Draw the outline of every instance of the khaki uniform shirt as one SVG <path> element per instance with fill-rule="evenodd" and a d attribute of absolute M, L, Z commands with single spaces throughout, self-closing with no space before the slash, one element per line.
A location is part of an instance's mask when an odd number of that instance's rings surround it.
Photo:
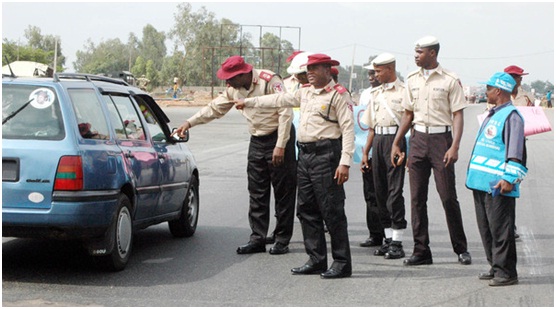
<path fill-rule="evenodd" d="M 428 126 L 452 126 L 452 114 L 468 106 L 465 99 L 462 86 L 457 76 L 451 72 L 438 65 L 438 67 L 430 71 L 428 79 L 425 77 L 423 68 L 410 73 L 406 79 L 406 93 L 402 105 L 406 110 L 413 111 L 414 115 L 413 124 Z"/>
<path fill-rule="evenodd" d="M 224 116 L 230 109 L 234 108 L 233 100 L 256 97 L 268 94 L 280 93 L 284 92 L 284 87 L 281 78 L 270 71 L 253 69 L 253 82 L 248 90 L 242 88 L 238 90 L 228 86 L 225 91 L 193 116 L 187 120 L 192 127 L 201 124 L 208 123 L 214 119 L 218 119 Z M 268 135 L 278 130 L 278 137 L 276 147 L 285 148 L 290 136 L 291 125 L 293 118 L 293 112 L 291 108 L 270 109 L 264 110 L 252 108 L 246 108 L 240 111 L 248 122 L 249 133 L 254 136 L 263 136 Z M 274 75 L 268 83 L 260 77 L 260 73 Z"/>
<path fill-rule="evenodd" d="M 514 106 L 528 106 L 528 102 L 532 102 L 530 103 L 534 105 L 534 100 L 533 95 L 527 92 L 520 86 L 519 88 L 518 86 L 518 91 L 515 97 L 511 96 L 511 99 Z"/>
<path fill-rule="evenodd" d="M 315 142 L 319 140 L 342 138 L 342 152 L 340 162 L 341 165 L 350 166 L 355 147 L 354 144 L 355 137 L 354 132 L 354 124 L 353 109 L 350 95 L 348 91 L 341 94 L 334 89 L 335 83 L 332 79 L 329 84 L 322 89 L 316 89 L 311 85 L 306 85 L 293 94 L 289 93 L 283 93 L 275 95 L 252 98 L 245 100 L 245 107 L 249 106 L 265 108 L 279 107 L 283 106 L 300 107 L 300 115 L 299 124 L 297 132 L 297 140 L 302 143 Z M 322 117 L 326 117 L 329 107 L 330 107 L 329 119 L 337 122 L 328 121 Z"/>
<path fill-rule="evenodd" d="M 361 119 L 363 123 L 373 129 L 377 126 L 382 127 L 397 126 L 401 123 L 402 115 L 404 111 L 402 104 L 405 93 L 405 84 L 398 79 L 395 80 L 395 81 L 386 85 L 384 84 L 374 88 L 371 91 L 370 102 Z M 397 119 L 392 118 L 391 114 L 384 105 L 389 107 L 393 114 Z"/>
<path fill-rule="evenodd" d="M 285 90 L 290 93 L 293 93 L 302 87 L 302 86 L 299 81 L 295 76 L 296 75 L 292 75 L 284 79 L 284 82 Z"/>

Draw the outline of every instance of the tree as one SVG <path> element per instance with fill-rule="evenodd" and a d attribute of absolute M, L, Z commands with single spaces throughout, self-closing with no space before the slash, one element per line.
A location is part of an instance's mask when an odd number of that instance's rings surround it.
<path fill-rule="evenodd" d="M 153 61 L 153 64 L 156 69 L 160 70 L 167 53 L 165 41 L 167 36 L 163 32 L 159 32 L 151 25 L 149 24 L 143 28 L 143 36 L 142 41 L 140 41 L 138 45 L 138 49 L 139 55 L 143 57 L 144 59 Z"/>
<path fill-rule="evenodd" d="M 292 43 L 286 40 L 280 40 L 280 37 L 268 32 L 263 35 L 261 42 L 261 57 L 262 61 L 258 65 L 257 67 L 271 70 L 275 72 L 284 77 L 288 75 L 287 71 L 287 67 L 284 62 L 294 49 Z"/>
<path fill-rule="evenodd" d="M 4 37 L 2 47 L 2 54 L 6 56 L 10 62 L 19 61 L 30 61 L 42 63 L 53 67 L 54 61 L 55 50 L 57 50 L 57 66 L 56 71 L 61 72 L 65 63 L 65 56 L 63 56 L 61 46 L 61 40 L 52 35 L 42 36 L 40 28 L 33 26 L 28 26 L 24 33 L 27 43 L 22 45 L 18 43 L 20 42 L 10 41 Z M 6 66 L 6 57 L 2 57 L 2 64 Z"/>
<path fill-rule="evenodd" d="M 76 51 L 76 60 L 73 64 L 76 71 L 81 73 L 98 74 L 105 74 L 109 76 L 118 77 L 120 72 L 128 70 L 129 64 L 129 54 L 128 45 L 122 43 L 120 39 L 116 38 L 100 42 L 97 47 L 89 38 L 84 47 L 86 51 Z"/>

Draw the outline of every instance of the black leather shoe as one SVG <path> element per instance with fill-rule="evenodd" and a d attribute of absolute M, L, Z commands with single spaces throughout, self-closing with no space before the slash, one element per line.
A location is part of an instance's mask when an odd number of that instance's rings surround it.
<path fill-rule="evenodd" d="M 517 277 L 513 278 L 501 278 L 495 277 L 489 281 L 489 286 L 502 286 L 513 285 L 518 283 L 518 279 Z"/>
<path fill-rule="evenodd" d="M 302 266 L 294 268 L 291 269 L 292 274 L 299 275 L 319 274 L 325 271 L 326 271 L 326 265 L 320 265 L 316 264 L 312 265 L 306 264 Z"/>
<path fill-rule="evenodd" d="M 369 237 L 369 238 L 359 244 L 362 247 L 371 247 L 380 246 L 383 244 L 383 240 L 382 237 Z"/>
<path fill-rule="evenodd" d="M 247 254 L 264 252 L 267 250 L 266 249 L 265 245 L 258 244 L 250 242 L 245 245 L 238 247 L 236 252 L 238 253 L 236 254 Z"/>
<path fill-rule="evenodd" d="M 403 264 L 407 266 L 424 265 L 429 265 L 433 263 L 432 257 L 424 257 L 416 256 L 412 255 L 409 259 L 404 260 Z"/>
<path fill-rule="evenodd" d="M 400 241 L 392 241 L 392 242 L 389 247 L 388 250 L 384 256 L 385 259 L 399 259 L 405 257 L 405 253 L 403 249 L 403 247 Z"/>
<path fill-rule="evenodd" d="M 458 255 L 458 260 L 460 264 L 465 265 L 469 265 L 472 263 L 472 259 L 470 254 L 469 252 L 465 252 L 463 253 Z"/>
<path fill-rule="evenodd" d="M 320 277 L 323 279 L 332 279 L 349 277 L 353 274 L 352 273 L 351 269 L 348 269 L 340 270 L 333 268 L 331 268 L 325 271 L 326 272 L 321 273 Z"/>
<path fill-rule="evenodd" d="M 269 251 L 270 254 L 274 255 L 278 255 L 285 254 L 289 252 L 289 247 L 280 243 L 276 243 Z"/>
<path fill-rule="evenodd" d="M 392 241 L 391 238 L 387 238 L 384 243 L 379 249 L 375 250 L 373 254 L 376 256 L 383 256 L 388 252 L 390 245 Z"/>
<path fill-rule="evenodd" d="M 494 273 L 490 271 L 488 272 L 480 273 L 478 277 L 481 280 L 489 280 L 494 278 Z"/>

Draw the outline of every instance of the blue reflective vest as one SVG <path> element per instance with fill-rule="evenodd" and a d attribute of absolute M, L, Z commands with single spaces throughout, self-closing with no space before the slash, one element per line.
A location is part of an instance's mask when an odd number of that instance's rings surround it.
<path fill-rule="evenodd" d="M 505 123 L 510 113 L 517 110 L 512 104 L 496 112 L 478 133 L 470 162 L 468 168 L 466 185 L 468 188 L 487 192 L 491 193 L 491 183 L 496 183 L 502 179 L 506 180 L 514 185 L 514 189 L 510 192 L 502 195 L 513 197 L 519 197 L 519 184 L 526 174 L 528 170 L 519 163 L 511 161 L 506 162 L 506 146 L 503 140 L 503 131 Z M 519 112 L 519 116 L 523 118 Z"/>

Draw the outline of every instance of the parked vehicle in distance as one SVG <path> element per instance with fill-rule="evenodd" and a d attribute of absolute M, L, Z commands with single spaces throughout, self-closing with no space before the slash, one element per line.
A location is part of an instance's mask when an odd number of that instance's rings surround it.
<path fill-rule="evenodd" d="M 20 78 L 2 75 L 2 231 L 4 237 L 26 237 L 68 240 L 78 239 L 98 264 L 105 268 L 116 271 L 124 269 L 130 257 L 134 231 L 163 222 L 168 222 L 171 234 L 176 237 L 189 237 L 195 233 L 199 214 L 199 172 L 193 155 L 186 146 L 189 136 L 181 140 L 172 135 L 168 117 L 147 93 L 120 80 L 96 75 L 59 73 L 50 78 Z"/>
<path fill-rule="evenodd" d="M 485 93 L 480 93 L 482 94 L 478 94 L 476 97 L 475 103 L 483 103 L 487 102 L 487 98 Z"/>

